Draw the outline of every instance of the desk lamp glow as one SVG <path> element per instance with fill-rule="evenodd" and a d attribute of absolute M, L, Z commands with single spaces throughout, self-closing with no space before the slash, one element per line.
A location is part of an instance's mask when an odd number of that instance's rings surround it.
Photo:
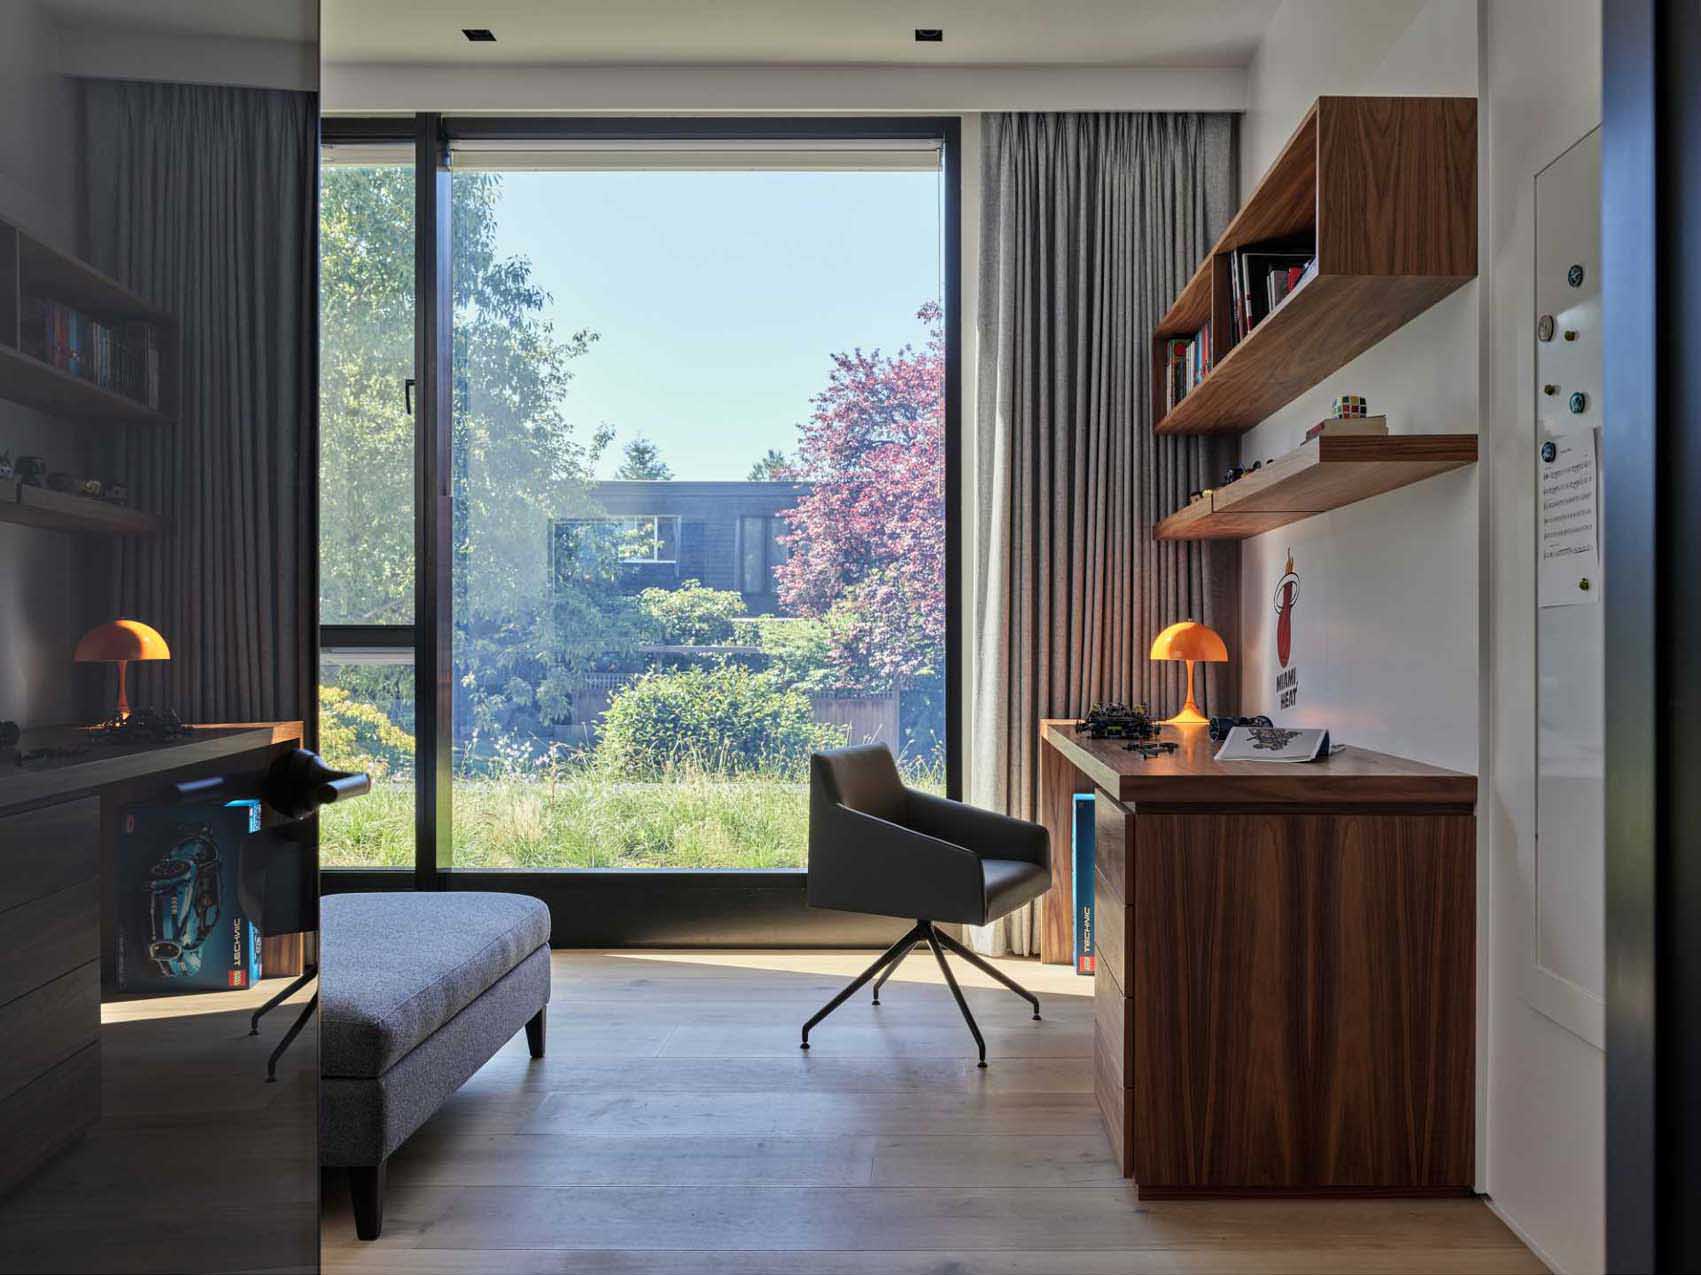
<path fill-rule="evenodd" d="M 1185 704 L 1179 713 L 1159 724 L 1166 725 L 1206 725 L 1209 721 L 1200 711 L 1195 701 L 1195 662 L 1226 662 L 1228 658 L 1225 644 L 1215 630 L 1191 620 L 1185 620 L 1170 625 L 1155 638 L 1148 657 L 1153 660 L 1185 660 L 1187 668 L 1187 684 Z"/>
<path fill-rule="evenodd" d="M 127 719 L 131 711 L 127 698 L 126 685 L 127 664 L 134 660 L 167 660 L 171 658 L 169 648 L 164 638 L 153 628 L 138 621 L 120 619 L 97 626 L 82 637 L 75 648 L 74 657 L 75 662 L 109 662 L 118 664 L 118 695 L 117 716 L 119 720 Z"/>

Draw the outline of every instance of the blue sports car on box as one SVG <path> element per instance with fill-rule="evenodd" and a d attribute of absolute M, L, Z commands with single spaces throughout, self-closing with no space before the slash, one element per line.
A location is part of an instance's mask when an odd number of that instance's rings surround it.
<path fill-rule="evenodd" d="M 197 974 L 202 962 L 202 946 L 213 933 L 221 912 L 221 867 L 218 849 L 207 827 L 188 828 L 148 870 L 150 917 L 149 957 L 167 978 Z"/>

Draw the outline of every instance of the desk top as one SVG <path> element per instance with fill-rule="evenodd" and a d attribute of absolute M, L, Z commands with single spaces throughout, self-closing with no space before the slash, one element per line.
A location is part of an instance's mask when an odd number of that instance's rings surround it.
<path fill-rule="evenodd" d="M 189 735 L 164 744 L 115 744 L 91 738 L 87 728 L 71 726 L 36 728 L 24 732 L 19 751 L 83 748 L 77 755 L 47 758 L 19 764 L 16 752 L 0 753 L 0 810 L 93 791 L 103 787 L 302 739 L 301 722 L 193 726 Z"/>
<path fill-rule="evenodd" d="M 1322 806 L 1391 805 L 1453 808 L 1467 812 L 1475 807 L 1477 781 L 1474 776 L 1359 748 L 1347 746 L 1326 759 L 1308 763 L 1237 762 L 1219 763 L 1213 759 L 1217 747 L 1204 727 L 1163 727 L 1159 740 L 1176 740 L 1181 746 L 1176 753 L 1147 758 L 1126 750 L 1122 740 L 1096 740 L 1073 732 L 1073 721 L 1046 720 L 1041 723 L 1041 741 L 1058 752 L 1099 788 L 1125 802 L 1140 804 L 1215 806 Z"/>

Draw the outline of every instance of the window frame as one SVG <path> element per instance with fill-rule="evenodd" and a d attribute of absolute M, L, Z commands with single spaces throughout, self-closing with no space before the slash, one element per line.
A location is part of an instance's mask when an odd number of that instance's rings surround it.
<path fill-rule="evenodd" d="M 763 912 L 759 931 L 729 921 L 717 906 L 707 906 L 700 940 L 713 943 L 732 933 L 740 943 L 857 945 L 876 940 L 889 928 L 809 912 L 802 901 L 805 871 L 568 869 L 521 873 L 454 872 L 450 835 L 453 653 L 451 555 L 453 512 L 449 474 L 452 441 L 449 184 L 451 146 L 461 141 L 683 142 L 822 143 L 824 150 L 856 141 L 939 144 L 942 188 L 941 231 L 945 384 L 946 788 L 952 798 L 962 795 L 963 614 L 962 505 L 961 121 L 958 116 L 688 117 L 467 117 L 427 112 L 397 117 L 325 117 L 320 124 L 323 144 L 413 143 L 416 168 L 416 384 L 415 623 L 407 626 L 323 626 L 320 646 L 363 645 L 412 645 L 416 661 L 417 785 L 414 887 L 476 888 L 494 878 L 500 888 L 545 891 L 553 908 L 629 878 L 647 891 L 648 909 L 634 909 L 633 925 L 680 942 L 666 899 L 677 895 L 686 915 L 700 910 L 704 897 L 724 901 L 743 888 L 777 888 L 779 901 Z M 402 875 L 329 868 L 343 889 L 377 888 L 372 878 Z"/>

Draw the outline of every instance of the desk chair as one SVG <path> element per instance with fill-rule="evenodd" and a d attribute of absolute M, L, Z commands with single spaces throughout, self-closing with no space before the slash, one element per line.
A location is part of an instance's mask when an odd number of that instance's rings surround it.
<path fill-rule="evenodd" d="M 945 947 L 1032 1004 L 1036 1021 L 1040 1019 L 1038 998 L 937 927 L 937 922 L 986 925 L 1046 892 L 1051 882 L 1048 835 L 1043 827 L 904 787 L 891 752 L 882 744 L 819 752 L 812 757 L 807 897 L 809 906 L 916 919 L 911 929 L 803 1026 L 801 1048 L 809 1049 L 809 1031 L 873 977 L 876 1006 L 881 985 L 916 946 L 925 942 L 933 953 L 979 1049 L 979 1067 L 986 1067 L 985 1041 L 945 958 Z"/>

